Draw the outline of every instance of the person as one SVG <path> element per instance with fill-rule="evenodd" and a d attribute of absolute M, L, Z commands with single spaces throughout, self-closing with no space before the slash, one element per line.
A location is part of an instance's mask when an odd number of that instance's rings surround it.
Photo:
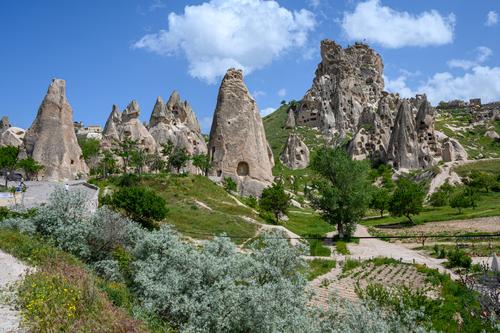
<path fill-rule="evenodd" d="M 65 186 L 65 191 L 68 192 L 69 192 L 69 184 L 66 183 Z"/>

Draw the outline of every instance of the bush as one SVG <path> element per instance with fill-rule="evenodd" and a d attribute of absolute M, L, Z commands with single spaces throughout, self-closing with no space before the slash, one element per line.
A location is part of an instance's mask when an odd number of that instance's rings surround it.
<path fill-rule="evenodd" d="M 430 205 L 434 207 L 441 207 L 445 206 L 449 204 L 449 200 L 453 193 L 455 189 L 453 186 L 452 186 L 447 182 L 446 182 L 437 189 L 431 196 L 429 200 Z"/>
<path fill-rule="evenodd" d="M 140 223 L 145 227 L 149 229 L 158 228 L 157 222 L 162 220 L 166 217 L 168 210 L 164 199 L 151 190 L 143 187 L 128 187 L 126 188 L 122 188 L 113 194 L 111 201 L 112 206 L 123 211 L 132 219 Z"/>
<path fill-rule="evenodd" d="M 117 178 L 117 185 L 120 187 L 131 187 L 138 186 L 140 182 L 141 179 L 139 175 L 125 173 Z"/>
<path fill-rule="evenodd" d="M 448 252 L 447 255 L 448 263 L 450 267 L 458 267 L 467 268 L 467 269 L 471 267 L 472 261 L 471 257 L 467 255 L 464 251 L 457 248 L 453 250 Z"/>
<path fill-rule="evenodd" d="M 236 192 L 237 190 L 237 185 L 235 181 L 230 177 L 225 177 L 223 183 L 224 189 L 228 192 Z"/>

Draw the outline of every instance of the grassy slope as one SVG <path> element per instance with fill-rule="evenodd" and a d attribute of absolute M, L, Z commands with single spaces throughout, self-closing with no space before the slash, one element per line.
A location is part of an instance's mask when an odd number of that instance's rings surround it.
<path fill-rule="evenodd" d="M 464 147 L 468 153 L 470 159 L 477 158 L 480 154 L 486 157 L 500 157 L 500 144 L 494 140 L 484 136 L 484 134 L 487 130 L 487 127 L 494 127 L 498 133 L 500 130 L 500 121 L 492 121 L 485 126 L 484 124 L 477 125 L 470 129 L 458 130 L 453 130 L 446 126 L 449 125 L 460 128 L 470 126 L 471 116 L 466 109 L 453 109 L 455 110 L 440 111 L 436 119 L 435 128 L 450 137 L 457 139 Z"/>
<path fill-rule="evenodd" d="M 202 239 L 208 239 L 213 234 L 220 234 L 224 233 L 230 236 L 241 237 L 233 240 L 238 243 L 254 236 L 256 232 L 257 226 L 246 221 L 240 216 L 247 216 L 259 220 L 258 216 L 249 208 L 238 205 L 225 190 L 205 177 L 201 176 L 180 176 L 161 174 L 144 175 L 141 184 L 152 189 L 166 200 L 169 211 L 165 222 L 174 226 L 178 231 L 193 238 Z M 100 181 L 99 185 L 102 189 L 105 184 L 112 187 L 109 183 Z M 211 210 L 201 207 L 196 200 L 208 206 Z"/>

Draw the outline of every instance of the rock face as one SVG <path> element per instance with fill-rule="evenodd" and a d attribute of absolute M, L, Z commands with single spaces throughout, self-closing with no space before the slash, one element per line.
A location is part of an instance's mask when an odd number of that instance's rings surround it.
<path fill-rule="evenodd" d="M 289 110 L 286 122 L 284 126 L 285 129 L 294 129 L 296 125 L 295 116 L 293 111 L 291 110 Z"/>
<path fill-rule="evenodd" d="M 273 179 L 272 171 L 273 157 L 267 142 L 261 117 L 255 101 L 250 95 L 243 81 L 243 75 L 241 70 L 229 69 L 223 79 L 220 87 L 210 135 L 210 141 L 208 146 L 210 159 L 213 165 L 208 175 L 219 177 L 230 177 L 237 182 L 239 194 L 259 196 L 264 188 L 272 183 Z"/>
<path fill-rule="evenodd" d="M 442 160 L 445 162 L 449 162 L 459 160 L 467 160 L 468 156 L 467 152 L 465 150 L 462 146 L 457 140 L 450 138 L 445 138 L 442 144 Z"/>
<path fill-rule="evenodd" d="M 302 169 L 307 167 L 309 163 L 309 150 L 305 143 L 300 139 L 298 135 L 294 133 L 290 133 L 288 138 L 284 149 L 280 156 L 282 163 L 291 169 Z"/>
<path fill-rule="evenodd" d="M 140 108 L 137 102 L 134 99 L 126 108 L 122 113 L 117 106 L 113 105 L 112 111 L 106 123 L 103 133 L 103 139 L 102 144 L 103 148 L 108 149 L 114 146 L 119 142 L 128 138 L 137 142 L 139 148 L 151 153 L 155 152 L 157 147 L 155 140 L 138 118 L 140 114 Z"/>
<path fill-rule="evenodd" d="M 485 132 L 484 136 L 489 138 L 492 139 L 496 139 L 500 138 L 500 136 L 497 132 L 493 130 L 488 130 L 490 131 Z"/>
<path fill-rule="evenodd" d="M 20 147 L 23 145 L 23 141 L 25 134 L 25 130 L 17 127 L 9 127 L 5 130 L 0 132 L 0 146 L 11 146 Z"/>
<path fill-rule="evenodd" d="M 7 116 L 3 116 L 0 121 L 0 133 L 1 133 L 10 127 L 11 127 L 9 120 Z"/>
<path fill-rule="evenodd" d="M 322 40 L 321 45 L 321 62 L 317 67 L 312 87 L 303 97 L 301 108 L 298 113 L 297 121 L 300 126 L 306 124 L 320 129 L 326 133 L 338 133 L 343 134 L 356 131 L 359 118 L 365 106 L 376 107 L 384 86 L 383 76 L 383 65 L 380 55 L 364 44 L 356 44 L 345 49 L 331 40 Z"/>
<path fill-rule="evenodd" d="M 312 87 L 304 96 L 301 107 L 296 115 L 297 124 L 317 127 L 327 136 L 353 137 L 348 146 L 349 154 L 355 159 L 369 159 L 374 163 L 390 163 L 397 169 L 402 168 L 407 169 L 424 168 L 437 163 L 444 158 L 442 146 L 444 138 L 438 139 L 434 126 L 435 111 L 424 94 L 408 99 L 401 99 L 398 94 L 391 94 L 384 91 L 382 57 L 366 45 L 357 43 L 345 49 L 328 39 L 321 42 L 321 63 L 318 65 Z M 464 157 L 463 148 L 459 149 L 456 142 L 452 145 L 455 152 L 459 151 L 454 158 Z"/>
<path fill-rule="evenodd" d="M 149 121 L 149 131 L 159 146 L 171 141 L 175 148 L 184 148 L 189 155 L 207 154 L 208 150 L 196 116 L 187 101 L 182 101 L 178 92 L 174 91 L 166 104 L 161 97 L 158 97 Z M 188 170 L 192 173 L 198 172 L 197 168 L 193 167 L 192 165 L 188 165 Z"/>
<path fill-rule="evenodd" d="M 43 179 L 56 180 L 63 180 L 74 179 L 80 175 L 84 175 L 88 173 L 88 168 L 82 157 L 82 153 L 75 134 L 74 130 L 72 114 L 72 109 L 66 98 L 65 89 L 66 85 L 64 80 L 54 79 L 50 85 L 47 93 L 39 109 L 35 120 L 25 134 L 24 141 L 27 156 L 30 156 L 44 166 L 43 175 Z"/>

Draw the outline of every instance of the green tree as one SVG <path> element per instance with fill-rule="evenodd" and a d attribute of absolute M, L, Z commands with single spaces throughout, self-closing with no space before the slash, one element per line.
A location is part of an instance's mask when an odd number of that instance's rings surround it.
<path fill-rule="evenodd" d="M 117 169 L 116 161 L 113 155 L 110 151 L 105 151 L 102 155 L 102 157 L 99 163 L 98 168 L 100 170 L 102 177 L 106 178 L 111 174 L 116 173 Z"/>
<path fill-rule="evenodd" d="M 358 161 L 352 160 L 344 149 L 340 148 L 333 149 L 324 147 L 318 150 L 311 163 L 311 167 L 318 175 L 319 179 L 315 181 L 313 187 L 317 190 L 309 192 L 313 206 L 320 211 L 322 218 L 327 222 L 333 225 L 336 225 L 340 238 L 348 237 L 352 235 L 356 227 L 356 223 L 364 216 L 370 200 L 370 185 L 368 179 L 368 166 L 366 161 Z"/>
<path fill-rule="evenodd" d="M 290 196 L 285 193 L 283 183 L 281 182 L 277 182 L 271 186 L 264 189 L 261 195 L 259 202 L 259 207 L 263 210 L 272 213 L 276 219 L 276 223 L 279 223 L 279 216 L 287 213 L 290 202 Z"/>
<path fill-rule="evenodd" d="M 100 148 L 100 141 L 96 139 L 92 138 L 87 139 L 87 138 L 77 140 L 81 148 L 83 157 L 86 162 L 92 170 L 97 168 L 99 162 Z"/>
<path fill-rule="evenodd" d="M 396 189 L 389 203 L 389 212 L 394 216 L 405 216 L 410 223 L 414 223 L 410 216 L 419 214 L 423 207 L 423 203 L 426 193 L 422 185 L 410 180 L 406 178 L 402 178 L 398 180 Z"/>
<path fill-rule="evenodd" d="M 133 153 L 137 148 L 137 141 L 133 140 L 129 138 L 126 138 L 122 141 L 117 142 L 117 147 L 116 147 L 112 149 L 114 154 L 122 159 L 123 165 L 123 173 L 127 173 L 127 172 Z"/>
<path fill-rule="evenodd" d="M 204 175 L 206 175 L 207 174 L 209 169 L 210 169 L 211 163 L 208 155 L 206 154 L 197 154 L 192 157 L 193 165 L 201 170 Z"/>
<path fill-rule="evenodd" d="M 181 168 L 185 167 L 190 158 L 185 149 L 183 148 L 175 148 L 169 157 L 168 162 L 170 167 L 172 167 L 176 170 L 179 175 Z"/>
<path fill-rule="evenodd" d="M 28 158 L 20 160 L 17 164 L 17 166 L 23 170 L 26 176 L 27 180 L 31 180 L 37 178 L 38 174 L 44 167 L 39 163 L 31 157 L 28 157 Z"/>
<path fill-rule="evenodd" d="M 173 143 L 171 141 L 167 141 L 167 143 L 162 144 L 162 148 L 161 152 L 164 157 L 169 157 L 172 152 L 174 147 L 173 148 Z"/>
<path fill-rule="evenodd" d="M 468 197 L 466 192 L 465 189 L 461 189 L 463 190 L 456 191 L 452 196 L 449 203 L 450 203 L 450 207 L 455 208 L 457 208 L 460 215 L 462 213 L 462 209 L 466 208 L 471 207 L 471 202 Z"/>
<path fill-rule="evenodd" d="M 143 169 L 146 165 L 148 158 L 148 156 L 145 150 L 140 148 L 136 148 L 131 151 L 129 163 L 130 166 L 135 168 L 137 174 L 141 175 L 143 171 Z"/>
<path fill-rule="evenodd" d="M 161 157 L 161 156 L 156 153 L 152 153 L 154 154 L 148 154 L 146 158 L 146 163 L 150 171 L 154 172 L 156 171 L 160 172 L 165 169 L 166 163 Z"/>
<path fill-rule="evenodd" d="M 7 175 L 11 173 L 15 170 L 17 163 L 19 151 L 19 147 L 9 146 L 0 147 L 0 170 L 1 168 L 5 177 L 5 187 L 7 187 L 8 179 Z"/>
<path fill-rule="evenodd" d="M 486 172 L 476 171 L 474 171 L 469 174 L 467 182 L 467 185 L 478 189 L 482 189 L 486 192 L 489 192 L 490 188 L 494 186 L 496 183 L 496 179 L 494 175 L 490 173 Z"/>
<path fill-rule="evenodd" d="M 111 206 L 122 210 L 132 219 L 140 223 L 145 227 L 151 229 L 157 226 L 156 222 L 163 220 L 166 216 L 168 212 L 165 200 L 160 196 L 151 190 L 143 187 L 123 187 L 113 194 L 111 200 Z"/>
<path fill-rule="evenodd" d="M 370 203 L 370 208 L 374 209 L 380 212 L 380 216 L 383 217 L 383 212 L 389 208 L 390 197 L 391 199 L 390 193 L 388 189 L 383 187 L 382 188 L 376 187 L 375 187 L 372 192 L 372 197 Z"/>
<path fill-rule="evenodd" d="M 453 194 L 455 190 L 455 188 L 447 181 L 442 185 L 430 196 L 429 203 L 434 207 L 442 207 L 448 205 L 449 203 L 450 198 Z"/>

